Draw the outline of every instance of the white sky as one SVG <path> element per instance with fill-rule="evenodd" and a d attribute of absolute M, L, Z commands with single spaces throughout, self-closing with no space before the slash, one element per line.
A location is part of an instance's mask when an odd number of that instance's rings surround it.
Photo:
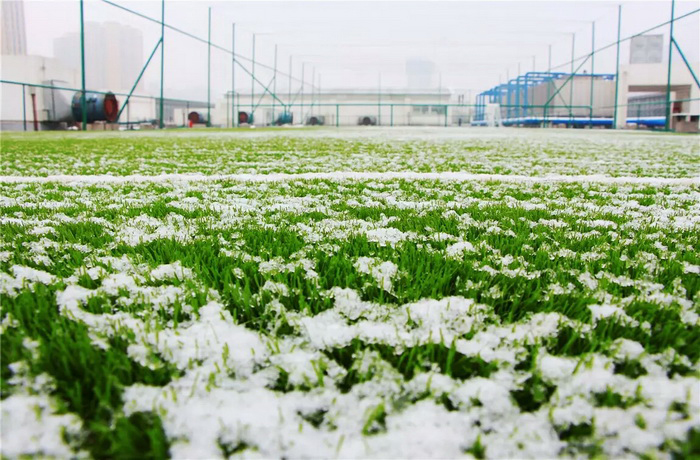
<path fill-rule="evenodd" d="M 293 75 L 300 78 L 302 62 L 307 62 L 306 79 L 310 84 L 313 67 L 320 76 L 322 88 L 377 88 L 380 74 L 382 87 L 401 88 L 406 86 L 405 63 L 407 59 L 420 58 L 434 61 L 443 86 L 476 93 L 515 76 L 519 65 L 522 73 L 533 69 L 533 58 L 537 70 L 546 70 L 550 44 L 553 66 L 570 61 L 573 32 L 577 57 L 591 51 L 591 22 L 596 21 L 596 48 L 615 41 L 617 30 L 617 2 L 613 1 L 388 1 L 240 1 L 166 0 L 166 22 L 203 38 L 207 36 L 207 9 L 212 6 L 212 42 L 231 48 L 231 23 L 236 22 L 236 52 L 251 57 L 252 33 L 256 33 L 256 60 L 272 66 L 275 43 L 279 45 L 278 57 L 279 69 L 288 73 L 290 54 L 293 58 Z M 166 87 L 170 96 L 206 100 L 207 46 L 166 30 Z M 79 2 L 24 0 L 29 54 L 53 55 L 53 39 L 79 27 Z M 145 60 L 160 36 L 159 26 L 98 0 L 85 0 L 85 21 L 114 21 L 134 26 L 143 31 Z M 627 1 L 623 4 L 622 31 L 623 38 L 670 19 L 670 1 Z M 691 62 L 700 62 L 700 13 L 677 22 L 675 35 Z M 229 54 L 212 50 L 212 89 L 213 99 L 231 87 L 231 62 Z M 161 5 L 159 1 L 113 1 L 158 19 Z M 615 46 L 595 56 L 595 72 L 615 72 Z M 145 75 L 147 89 L 155 89 L 160 67 L 156 57 Z M 700 1 L 676 1 L 676 17 L 700 7 Z M 237 89 L 250 90 L 250 78 L 237 68 Z M 261 80 L 269 81 L 273 73 L 258 67 L 255 72 Z M 279 76 L 278 90 L 286 92 L 288 77 Z M 621 63 L 627 62 L 629 54 L 628 42 L 622 46 Z M 668 35 L 668 26 L 653 32 Z M 571 67 L 565 66 L 554 70 L 568 71 Z M 590 64 L 582 68 L 590 71 Z"/>

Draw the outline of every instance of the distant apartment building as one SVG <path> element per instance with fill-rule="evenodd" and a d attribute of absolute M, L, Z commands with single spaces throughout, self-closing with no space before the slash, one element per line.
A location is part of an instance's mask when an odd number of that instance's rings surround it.
<path fill-rule="evenodd" d="M 1 35 L 2 43 L 1 47 L 2 55 L 27 55 L 27 46 L 25 24 L 24 5 L 21 0 L 2 0 L 1 4 L 2 22 L 1 20 L 2 30 Z"/>
<path fill-rule="evenodd" d="M 143 37 L 141 31 L 133 27 L 113 22 L 100 23 L 86 22 L 85 27 L 85 43 L 86 83 L 89 89 L 119 91 L 126 91 L 130 90 L 144 64 L 143 51 Z M 80 35 L 76 32 L 64 35 L 54 40 L 54 57 L 69 67 L 80 68 Z M 137 89 L 141 88 L 141 83 Z"/>
<path fill-rule="evenodd" d="M 434 88 L 436 85 L 435 76 L 436 78 L 436 67 L 433 62 L 423 59 L 410 59 L 406 61 L 405 67 L 407 82 L 407 88 L 413 90 L 417 89 Z"/>

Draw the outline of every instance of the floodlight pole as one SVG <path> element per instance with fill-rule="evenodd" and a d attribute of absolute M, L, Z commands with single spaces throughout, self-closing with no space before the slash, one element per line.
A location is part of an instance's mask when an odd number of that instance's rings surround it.
<path fill-rule="evenodd" d="M 231 91 L 231 108 L 232 112 L 231 115 L 232 123 L 232 127 L 237 127 L 237 121 L 235 105 L 235 22 L 232 25 L 232 68 Z"/>
<path fill-rule="evenodd" d="M 208 9 L 208 23 L 207 56 L 208 60 L 207 61 L 208 66 L 207 67 L 207 127 L 211 127 L 211 6 Z"/>
<path fill-rule="evenodd" d="M 161 65 L 160 86 L 160 90 L 159 125 L 160 129 L 164 128 L 164 62 L 164 39 L 165 21 L 164 17 L 165 11 L 165 0 L 162 0 L 161 5 Z"/>
<path fill-rule="evenodd" d="M 594 66 L 595 44 L 595 20 L 592 23 L 592 32 L 591 53 L 591 57 L 590 94 L 589 124 L 589 128 L 592 128 L 593 126 L 592 120 L 594 100 Z"/>
<path fill-rule="evenodd" d="M 256 37 L 253 33 L 252 40 L 252 47 L 251 82 L 251 112 L 249 118 L 253 118 L 254 105 L 254 101 L 255 71 L 255 47 L 256 49 L 255 42 Z M 253 121 L 249 119 L 249 124 Z"/>
<path fill-rule="evenodd" d="M 613 125 L 613 129 L 617 129 L 618 112 L 618 108 L 619 100 L 618 102 L 619 90 L 619 73 L 620 51 L 621 23 L 621 15 L 622 7 L 621 3 L 618 7 L 618 20 L 617 31 L 616 54 L 616 62 L 615 85 L 615 100 L 614 104 Z"/>
<path fill-rule="evenodd" d="M 82 123 L 82 129 L 84 132 L 87 128 L 87 115 L 86 92 L 86 80 L 85 57 L 84 25 L 84 0 L 80 0 L 80 33 L 81 55 L 81 101 Z"/>
<path fill-rule="evenodd" d="M 672 0 L 671 5 L 670 35 L 669 40 L 668 65 L 667 77 L 666 100 L 666 110 L 665 131 L 671 131 L 671 116 L 672 112 L 671 105 L 671 81 L 672 59 L 673 46 L 674 36 L 673 38 L 674 26 L 675 0 Z"/>

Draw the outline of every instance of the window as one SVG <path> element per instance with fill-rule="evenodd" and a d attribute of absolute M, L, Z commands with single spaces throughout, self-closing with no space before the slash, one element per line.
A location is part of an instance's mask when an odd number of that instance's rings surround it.
<path fill-rule="evenodd" d="M 424 114 L 422 115 L 432 114 L 445 115 L 445 106 L 437 106 L 421 105 L 419 106 L 412 106 L 412 113 L 417 114 Z"/>

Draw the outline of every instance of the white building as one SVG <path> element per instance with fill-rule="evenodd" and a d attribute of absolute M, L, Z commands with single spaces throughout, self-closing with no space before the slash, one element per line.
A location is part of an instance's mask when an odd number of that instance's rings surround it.
<path fill-rule="evenodd" d="M 618 119 L 618 127 L 624 127 L 627 119 L 635 115 L 636 107 L 627 105 L 628 97 L 634 93 L 661 93 L 665 94 L 668 81 L 668 63 L 651 63 L 647 64 L 628 64 L 620 67 L 618 102 L 619 106 Z M 672 114 L 671 121 L 672 129 L 679 131 L 696 132 L 700 131 L 700 91 L 691 73 L 679 57 L 673 62 L 671 74 L 671 97 L 672 103 L 671 110 Z M 692 69 L 700 69 L 700 62 L 690 62 Z M 665 111 L 665 101 L 663 105 Z"/>
<path fill-rule="evenodd" d="M 329 90 L 319 94 L 292 95 L 291 111 L 294 124 L 321 124 L 329 126 L 354 126 L 362 124 L 388 126 L 444 126 L 459 125 L 461 120 L 464 125 L 468 124 L 470 115 L 469 107 L 458 107 L 456 99 L 448 89 L 439 90 L 411 90 L 383 89 L 381 93 L 364 90 Z M 219 101 L 212 111 L 212 124 L 219 126 L 230 126 L 237 117 L 238 112 L 254 113 L 253 125 L 272 125 L 285 110 L 285 106 L 289 104 L 287 92 L 278 95 L 281 102 L 273 99 L 268 93 L 261 99 L 258 93 L 252 101 L 250 93 L 237 93 L 233 108 L 230 95 Z"/>
<path fill-rule="evenodd" d="M 144 65 L 143 46 L 143 37 L 141 31 L 133 27 L 113 22 L 100 23 L 85 22 L 85 45 L 86 85 L 88 89 L 105 90 L 120 92 L 129 92 Z M 64 35 L 54 40 L 54 56 L 66 66 L 80 69 L 80 35 L 77 31 Z M 137 94 L 142 86 L 140 82 L 136 90 Z"/>
<path fill-rule="evenodd" d="M 42 123 L 49 120 L 61 121 L 70 115 L 70 101 L 75 91 L 67 90 L 55 90 L 3 83 L 0 107 L 0 122 L 3 130 L 22 130 L 26 121 L 28 131 L 33 129 L 34 113 L 33 107 L 36 106 L 37 123 Z M 80 87 L 80 73 L 76 70 L 65 66 L 56 59 L 39 56 L 27 55 L 3 55 L 0 75 L 3 80 L 33 84 L 73 88 Z"/>
<path fill-rule="evenodd" d="M 2 30 L 1 32 L 2 46 L 1 45 L 2 55 L 26 55 L 27 51 L 27 46 L 25 24 L 24 5 L 21 0 L 2 0 L 1 5 L 1 10 L 2 18 L 1 22 Z"/>

